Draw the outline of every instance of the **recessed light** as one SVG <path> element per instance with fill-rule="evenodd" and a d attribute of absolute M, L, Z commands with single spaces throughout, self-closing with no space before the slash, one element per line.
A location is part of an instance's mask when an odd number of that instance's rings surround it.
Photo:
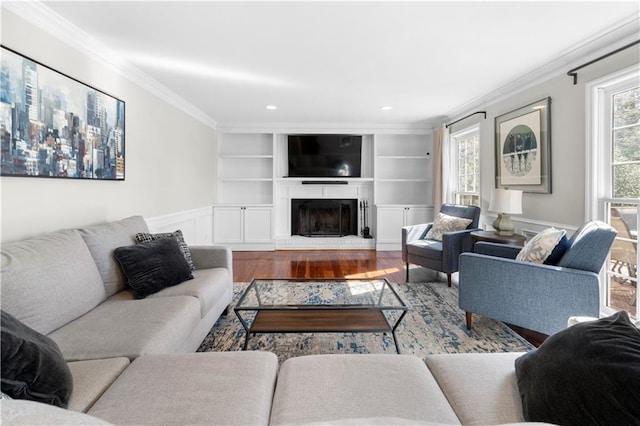
<path fill-rule="evenodd" d="M 277 108 L 277 106 L 273 105 L 268 105 L 267 104 L 266 109 L 271 110 L 276 110 Z"/>
<path fill-rule="evenodd" d="M 391 110 L 393 108 L 390 106 L 382 106 L 381 105 L 380 110 L 385 111 Z"/>

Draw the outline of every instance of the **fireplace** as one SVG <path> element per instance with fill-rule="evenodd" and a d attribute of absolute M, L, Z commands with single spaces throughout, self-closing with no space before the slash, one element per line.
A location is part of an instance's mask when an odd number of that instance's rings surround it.
<path fill-rule="evenodd" d="M 291 199 L 291 235 L 298 235 L 310 237 L 331 237 L 351 235 L 358 235 L 357 225 L 358 219 L 358 203 L 357 199 Z"/>

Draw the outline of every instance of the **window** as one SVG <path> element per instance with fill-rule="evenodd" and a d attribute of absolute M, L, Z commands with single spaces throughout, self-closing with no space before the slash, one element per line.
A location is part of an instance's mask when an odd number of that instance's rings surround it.
<path fill-rule="evenodd" d="M 455 182 L 453 186 L 453 198 L 457 204 L 472 205 L 480 206 L 480 170 L 479 147 L 479 127 L 475 126 L 450 135 L 453 162 L 453 174 Z"/>
<path fill-rule="evenodd" d="M 610 223 L 618 232 L 613 245 L 602 282 L 603 289 L 602 311 L 608 313 L 624 309 L 637 318 L 637 307 L 640 299 L 637 291 L 639 255 L 638 250 L 638 224 L 640 220 L 640 93 L 639 67 L 634 68 L 603 79 L 588 85 L 589 117 L 590 126 L 588 154 L 593 156 L 587 165 L 590 185 L 587 190 L 590 217 Z"/>

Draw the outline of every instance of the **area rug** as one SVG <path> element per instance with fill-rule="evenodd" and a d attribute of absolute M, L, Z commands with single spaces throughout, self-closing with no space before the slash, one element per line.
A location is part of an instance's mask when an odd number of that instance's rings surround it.
<path fill-rule="evenodd" d="M 469 353 L 529 351 L 533 346 L 502 323 L 485 317 L 474 315 L 472 330 L 467 330 L 464 312 L 459 309 L 457 302 L 458 290 L 455 284 L 450 288 L 444 282 L 392 283 L 392 285 L 410 309 L 395 332 L 401 354 L 411 354 L 421 357 L 437 353 Z M 291 357 L 311 354 L 360 353 L 397 353 L 391 334 L 378 333 L 288 333 L 284 334 L 258 334 L 250 336 L 248 350 L 263 350 L 275 353 L 281 362 Z M 249 283 L 234 283 L 234 294 L 229 314 L 219 319 L 199 348 L 198 352 L 242 350 L 245 339 L 245 331 L 232 309 Z"/>

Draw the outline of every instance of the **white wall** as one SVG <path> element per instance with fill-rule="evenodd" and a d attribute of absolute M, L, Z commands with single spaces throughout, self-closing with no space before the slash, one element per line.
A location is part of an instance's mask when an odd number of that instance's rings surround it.
<path fill-rule="evenodd" d="M 215 130 L 207 125 L 167 103 L 118 74 L 104 68 L 84 55 L 3 8 L 1 19 L 1 43 L 52 68 L 126 101 L 126 181 L 107 181 L 13 177 L 0 177 L 1 193 L 1 241 L 10 241 L 66 227 L 75 227 L 117 219 L 136 214 L 152 217 L 211 206 L 215 199 Z"/>
<path fill-rule="evenodd" d="M 488 111 L 486 120 L 479 114 L 451 127 L 451 131 L 459 130 L 478 122 L 481 127 L 481 192 L 483 213 L 487 213 L 491 191 L 495 186 L 495 124 L 495 117 L 547 97 L 551 97 L 551 130 L 552 194 L 523 193 L 523 215 L 513 217 L 519 222 L 519 228 L 534 228 L 538 225 L 558 225 L 570 228 L 577 227 L 585 221 L 585 156 L 586 152 L 585 127 L 585 83 L 589 81 L 628 67 L 640 61 L 640 52 L 636 46 L 582 69 L 578 73 L 578 85 L 573 85 L 573 79 L 564 73 L 492 104 L 473 109 Z"/>

